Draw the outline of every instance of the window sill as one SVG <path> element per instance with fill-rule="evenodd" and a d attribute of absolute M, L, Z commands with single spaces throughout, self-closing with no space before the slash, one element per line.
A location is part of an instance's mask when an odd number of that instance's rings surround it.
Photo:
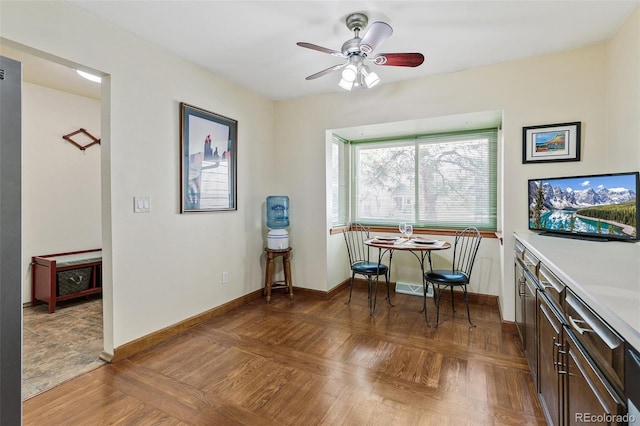
<path fill-rule="evenodd" d="M 454 236 L 457 230 L 455 229 L 414 228 L 413 235 L 427 234 L 430 235 L 437 235 Z M 369 227 L 371 232 L 376 233 L 399 233 L 398 227 L 392 226 L 378 226 L 374 225 Z M 481 230 L 480 233 L 483 238 L 488 238 L 499 239 L 502 244 L 502 237 L 500 232 L 495 231 Z M 338 226 L 330 228 L 330 235 L 340 234 L 349 228 L 347 224 L 343 226 Z"/>

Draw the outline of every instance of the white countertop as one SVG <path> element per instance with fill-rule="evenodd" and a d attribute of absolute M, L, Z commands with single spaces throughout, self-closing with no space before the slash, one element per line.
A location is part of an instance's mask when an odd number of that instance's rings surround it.
<path fill-rule="evenodd" d="M 640 244 L 628 242 L 597 242 L 538 235 L 529 231 L 515 233 L 516 238 L 535 255 L 614 329 L 634 347 L 640 349 Z"/>

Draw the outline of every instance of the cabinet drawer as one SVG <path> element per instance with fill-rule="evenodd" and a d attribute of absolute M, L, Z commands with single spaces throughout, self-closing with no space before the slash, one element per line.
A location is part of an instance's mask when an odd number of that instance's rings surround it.
<path fill-rule="evenodd" d="M 566 359 L 565 364 L 566 371 L 564 371 L 567 380 L 565 390 L 565 425 L 583 425 L 587 423 L 605 424 L 605 421 L 598 421 L 597 419 L 607 419 L 606 424 L 622 424 L 625 411 L 625 402 L 611 385 L 608 379 L 603 376 L 597 366 L 591 361 L 588 353 L 584 350 L 579 342 L 580 338 L 570 331 L 566 333 L 565 346 Z"/>
<path fill-rule="evenodd" d="M 570 289 L 566 289 L 565 302 L 565 312 L 569 328 L 575 335 L 590 356 L 619 392 L 624 388 L 624 340 L 598 315 L 593 311 Z"/>
<path fill-rule="evenodd" d="M 523 260 L 526 268 L 533 276 L 537 278 L 538 271 L 538 267 L 540 262 L 537 257 L 533 255 L 530 251 L 526 250 L 525 250 L 523 254 Z"/>
<path fill-rule="evenodd" d="M 521 261 L 524 257 L 525 248 L 524 245 L 517 240 L 515 241 L 514 254 L 514 255 L 516 259 L 521 259 Z"/>
<path fill-rule="evenodd" d="M 561 312 L 566 287 L 562 281 L 552 272 L 548 269 L 544 263 L 540 263 L 538 274 L 539 282 L 540 287 L 556 306 Z"/>

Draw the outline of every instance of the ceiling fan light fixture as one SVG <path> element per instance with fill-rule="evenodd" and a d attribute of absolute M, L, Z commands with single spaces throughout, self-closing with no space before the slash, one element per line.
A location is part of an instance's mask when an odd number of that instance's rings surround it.
<path fill-rule="evenodd" d="M 352 88 L 354 84 L 354 81 L 348 81 L 343 78 L 342 78 L 339 83 L 339 86 L 345 90 L 350 91 Z"/>
<path fill-rule="evenodd" d="M 353 83 L 356 79 L 358 70 L 357 69 L 355 65 L 351 64 L 350 64 L 346 66 L 342 72 L 342 79 L 348 82 L 349 82 Z"/>
<path fill-rule="evenodd" d="M 380 82 L 380 78 L 378 76 L 375 72 L 368 72 L 367 74 L 367 71 L 363 69 L 364 81 L 367 88 L 371 88 L 375 86 Z"/>

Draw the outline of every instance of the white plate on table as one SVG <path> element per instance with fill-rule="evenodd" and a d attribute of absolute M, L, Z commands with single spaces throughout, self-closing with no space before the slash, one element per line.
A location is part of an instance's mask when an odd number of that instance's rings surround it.
<path fill-rule="evenodd" d="M 430 239 L 418 238 L 414 238 L 416 239 L 410 240 L 415 244 L 423 244 L 427 245 L 434 244 L 438 243 L 438 240 Z"/>
<path fill-rule="evenodd" d="M 384 241 L 396 241 L 400 238 L 396 236 L 378 236 L 374 238 L 375 240 Z"/>

